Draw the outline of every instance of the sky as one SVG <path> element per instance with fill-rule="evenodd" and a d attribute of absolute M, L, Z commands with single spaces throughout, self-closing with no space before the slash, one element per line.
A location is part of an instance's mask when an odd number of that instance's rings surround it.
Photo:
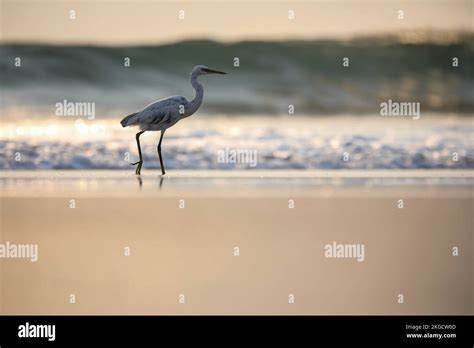
<path fill-rule="evenodd" d="M 188 39 L 212 39 L 225 41 L 341 38 L 349 38 L 361 35 L 374 35 L 419 30 L 472 31 L 474 0 L 334 0 L 278 1 L 270 0 L 248 1 L 205 1 L 85 0 L 1 0 L 1 42 L 126 45 L 164 43 Z M 401 20 L 399 11 L 404 12 Z M 290 19 L 292 12 L 295 18 Z"/>

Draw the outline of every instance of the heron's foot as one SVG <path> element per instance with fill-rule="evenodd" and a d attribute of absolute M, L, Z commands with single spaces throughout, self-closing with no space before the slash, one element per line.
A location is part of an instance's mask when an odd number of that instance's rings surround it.
<path fill-rule="evenodd" d="M 143 162 L 139 162 L 137 168 L 136 167 L 136 172 L 134 172 L 138 175 L 140 175 Z"/>
<path fill-rule="evenodd" d="M 138 165 L 136 169 L 135 174 L 140 175 L 141 170 L 143 163 L 143 161 L 139 161 L 137 162 L 129 164 L 132 165 Z"/>

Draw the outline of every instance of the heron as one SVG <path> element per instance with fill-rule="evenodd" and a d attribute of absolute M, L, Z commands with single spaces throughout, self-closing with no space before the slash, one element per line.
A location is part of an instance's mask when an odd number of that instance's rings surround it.
<path fill-rule="evenodd" d="M 136 139 L 139 157 L 139 161 L 130 165 L 137 165 L 135 173 L 140 176 L 143 163 L 143 158 L 139 139 L 142 134 L 147 131 L 161 131 L 159 142 L 157 148 L 162 174 L 165 175 L 165 168 L 163 162 L 161 151 L 162 140 L 166 130 L 181 120 L 194 114 L 199 108 L 203 100 L 204 92 L 203 87 L 197 80 L 199 76 L 210 74 L 227 74 L 224 72 L 211 69 L 203 65 L 197 65 L 191 70 L 190 79 L 191 84 L 195 90 L 195 96 L 193 100 L 189 101 L 183 96 L 173 96 L 156 101 L 146 106 L 142 109 L 123 118 L 120 123 L 123 127 L 134 126 L 138 126 L 140 130 L 136 135 Z"/>

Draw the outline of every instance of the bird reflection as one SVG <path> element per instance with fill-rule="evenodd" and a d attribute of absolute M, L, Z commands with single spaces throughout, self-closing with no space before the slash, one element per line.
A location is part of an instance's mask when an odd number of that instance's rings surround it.
<path fill-rule="evenodd" d="M 159 187 L 161 191 L 162 187 L 164 179 L 162 175 L 160 177 L 160 182 Z"/>
<path fill-rule="evenodd" d="M 139 184 L 139 188 L 141 189 L 143 185 L 143 181 L 140 175 L 136 176 L 137 179 Z"/>
<path fill-rule="evenodd" d="M 141 176 L 142 175 L 138 175 L 136 176 L 139 186 L 139 188 L 142 189 L 143 184 L 143 180 Z M 164 178 L 161 174 L 159 182 L 159 189 L 161 190 L 163 186 Z"/>

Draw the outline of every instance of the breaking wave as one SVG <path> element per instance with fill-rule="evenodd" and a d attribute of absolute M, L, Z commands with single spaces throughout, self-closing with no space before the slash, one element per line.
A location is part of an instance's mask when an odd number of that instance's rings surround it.
<path fill-rule="evenodd" d="M 211 41 L 190 41 L 156 46 L 134 47 L 55 46 L 45 45 L 1 45 L 0 66 L 1 72 L 2 107 L 28 106 L 53 112 L 55 103 L 62 100 L 95 102 L 101 118 L 118 117 L 136 110 L 154 100 L 174 94 L 192 97 L 194 93 L 188 81 L 189 72 L 194 65 L 203 64 L 227 71 L 230 75 L 201 77 L 207 93 L 202 112 L 225 115 L 252 113 L 269 114 L 287 113 L 288 105 L 295 104 L 295 113 L 308 115 L 350 113 L 354 114 L 377 113 L 381 102 L 388 99 L 419 102 L 423 111 L 468 113 L 474 111 L 474 84 L 469 62 L 474 61 L 473 35 L 467 34 L 452 42 L 438 42 L 434 41 L 407 43 L 395 37 L 362 38 L 345 41 L 330 40 L 308 41 L 222 43 Z M 15 57 L 21 58 L 21 67 L 14 67 Z M 343 57 L 349 58 L 349 67 L 343 67 Z M 130 67 L 124 67 L 124 60 L 130 57 Z M 458 59 L 458 68 L 452 65 L 453 56 Z M 239 67 L 234 66 L 234 58 L 239 58 Z"/>

